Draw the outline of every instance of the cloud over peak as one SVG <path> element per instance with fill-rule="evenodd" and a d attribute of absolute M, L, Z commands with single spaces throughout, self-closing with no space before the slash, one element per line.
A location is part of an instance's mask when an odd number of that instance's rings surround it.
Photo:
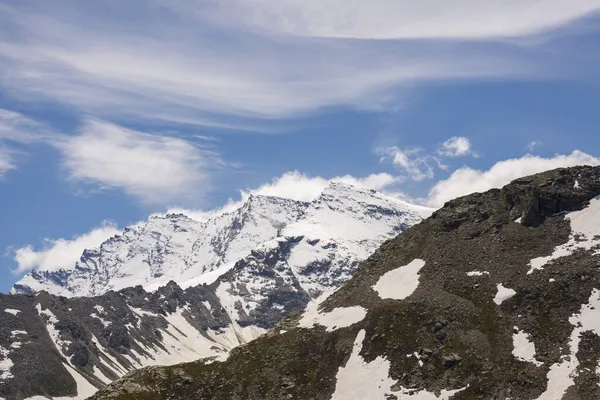
<path fill-rule="evenodd" d="M 45 271 L 55 271 L 59 269 L 72 269 L 79 260 L 82 254 L 85 249 L 92 249 L 101 245 L 104 241 L 120 232 L 113 223 L 104 221 L 99 228 L 93 229 L 87 233 L 68 239 L 44 239 L 43 246 L 41 250 L 36 250 L 30 245 L 17 249 L 14 253 L 14 260 L 17 266 L 13 272 L 16 276 L 34 269 Z"/>

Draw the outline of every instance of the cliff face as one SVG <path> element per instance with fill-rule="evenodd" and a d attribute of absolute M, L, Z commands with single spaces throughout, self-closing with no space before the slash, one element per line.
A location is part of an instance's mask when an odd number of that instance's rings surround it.
<path fill-rule="evenodd" d="M 206 360 L 169 367 L 151 367 L 134 372 L 95 395 L 94 399 L 313 399 L 516 399 L 600 399 L 600 167 L 578 167 L 556 170 L 517 180 L 502 189 L 452 200 L 426 220 L 384 244 L 358 268 L 353 277 L 318 307 L 288 316 L 264 337 L 233 350 L 225 362 Z"/>

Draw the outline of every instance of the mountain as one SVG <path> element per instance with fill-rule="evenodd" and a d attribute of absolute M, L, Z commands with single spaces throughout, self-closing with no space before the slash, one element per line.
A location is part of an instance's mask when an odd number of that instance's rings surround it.
<path fill-rule="evenodd" d="M 32 272 L 14 285 L 12 293 L 32 293 L 42 290 L 67 297 L 80 296 L 96 296 L 114 290 L 140 285 L 153 290 L 174 280 L 181 283 L 200 276 L 215 279 L 220 271 L 231 268 L 236 261 L 247 255 L 249 251 L 261 243 L 276 236 L 278 231 L 288 224 L 297 220 L 304 212 L 309 204 L 275 197 L 251 196 L 240 209 L 211 219 L 206 222 L 198 222 L 182 214 L 171 214 L 164 216 L 153 216 L 149 220 L 127 228 L 122 233 L 107 240 L 98 249 L 85 250 L 76 266 L 50 272 Z"/>
<path fill-rule="evenodd" d="M 204 222 L 194 221 L 183 215 L 153 217 L 108 240 L 96 249 L 86 250 L 75 268 L 32 273 L 15 285 L 12 295 L 0 295 L 0 397 L 9 400 L 31 398 L 85 398 L 112 381 L 142 366 L 169 365 L 201 359 L 226 360 L 231 350 L 260 336 L 290 313 L 299 312 L 349 279 L 360 262 L 384 242 L 430 214 L 431 210 L 411 205 L 375 192 L 333 182 L 311 203 L 303 203 L 272 197 L 252 196 L 240 209 Z"/>
<path fill-rule="evenodd" d="M 599 399 L 600 391 L 600 167 L 577 167 L 556 170 L 516 180 L 505 187 L 452 200 L 429 218 L 385 243 L 358 267 L 352 278 L 321 303 L 309 306 L 305 312 L 288 315 L 266 335 L 231 351 L 226 361 L 208 359 L 166 367 L 143 368 L 109 385 L 91 399 L 242 399 L 246 400 L 297 399 L 328 400 L 518 399 L 522 400 Z"/>

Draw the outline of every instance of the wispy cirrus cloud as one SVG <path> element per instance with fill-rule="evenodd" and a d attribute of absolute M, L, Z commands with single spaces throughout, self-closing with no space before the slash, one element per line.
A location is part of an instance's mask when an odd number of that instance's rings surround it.
<path fill-rule="evenodd" d="M 138 0 L 117 4 L 111 1 L 79 2 L 31 0 L 2 6 L 0 10 L 0 84 L 14 95 L 29 100 L 59 102 L 107 119 L 124 116 L 240 129 L 248 126 L 251 118 L 275 118 L 290 117 L 338 106 L 381 108 L 392 103 L 399 89 L 410 87 L 419 82 L 479 78 L 518 78 L 556 74 L 554 67 L 562 61 L 559 54 L 507 43 L 504 39 L 534 34 L 539 35 L 597 11 L 600 6 L 597 1 L 587 0 L 566 3 L 559 0 L 483 2 L 474 0 L 413 2 L 408 0 L 350 1 L 257 1 L 235 0 L 226 3 L 209 0 L 186 1 Z"/>
<path fill-rule="evenodd" d="M 202 20 L 217 19 L 222 23 L 274 33 L 308 37 L 390 39 L 488 39 L 511 38 L 535 34 L 567 24 L 572 21 L 600 10 L 600 3 L 595 0 L 579 0 L 575 2 L 566 2 L 562 0 L 511 0 L 495 1 L 461 0 L 448 1 L 438 0 L 422 0 L 417 2 L 408 0 L 286 0 L 233 0 L 226 3 L 212 0 L 199 0 L 191 1 L 176 0 L 168 2 L 173 8 L 194 14 Z"/>

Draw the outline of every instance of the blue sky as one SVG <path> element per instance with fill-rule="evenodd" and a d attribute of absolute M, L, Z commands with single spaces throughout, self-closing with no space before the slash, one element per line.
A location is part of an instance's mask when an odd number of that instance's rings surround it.
<path fill-rule="evenodd" d="M 352 0 L 170 1 L 150 0 L 78 2 L 65 0 L 0 2 L 0 249 L 5 249 L 0 270 L 0 291 L 6 291 L 24 273 L 33 268 L 70 268 L 84 247 L 94 246 L 124 226 L 147 218 L 152 213 L 183 209 L 197 219 L 226 204 L 231 207 L 250 192 L 310 200 L 331 179 L 340 178 L 435 208 L 455 196 L 500 186 L 519 176 L 561 166 L 599 163 L 600 90 L 600 0 L 459 1 Z"/>

